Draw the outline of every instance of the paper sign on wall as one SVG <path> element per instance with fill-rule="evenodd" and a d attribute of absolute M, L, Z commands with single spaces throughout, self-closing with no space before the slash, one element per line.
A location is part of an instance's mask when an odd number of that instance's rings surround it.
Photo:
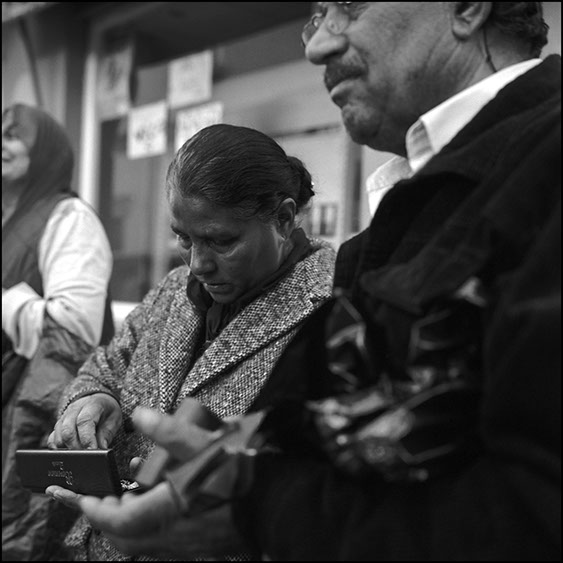
<path fill-rule="evenodd" d="M 180 58 L 170 62 L 168 66 L 168 101 L 171 108 L 175 108 L 204 102 L 210 99 L 212 95 L 213 52 L 209 50 L 200 53 Z"/>
<path fill-rule="evenodd" d="M 208 126 L 223 122 L 223 104 L 220 102 L 214 102 L 190 109 L 178 111 L 176 116 L 175 139 L 175 152 L 191 137 L 200 130 Z"/>
<path fill-rule="evenodd" d="M 129 43 L 118 50 L 101 57 L 98 74 L 97 94 L 98 112 L 101 120 L 114 119 L 126 115 L 130 107 L 130 95 L 129 82 L 132 69 L 133 53 L 133 45 Z"/>
<path fill-rule="evenodd" d="M 167 103 L 163 101 L 131 109 L 128 121 L 127 144 L 127 155 L 129 159 L 135 159 L 164 154 L 167 148 Z"/>

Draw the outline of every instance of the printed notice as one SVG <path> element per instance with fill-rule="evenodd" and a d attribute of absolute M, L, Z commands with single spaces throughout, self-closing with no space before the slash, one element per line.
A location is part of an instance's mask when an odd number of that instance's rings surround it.
<path fill-rule="evenodd" d="M 133 45 L 129 43 L 119 50 L 105 55 L 101 59 L 98 72 L 97 97 L 98 112 L 101 120 L 106 120 L 118 118 L 126 115 L 130 107 L 130 92 L 129 85 L 132 68 L 133 50 Z"/>
<path fill-rule="evenodd" d="M 168 100 L 169 104 L 172 109 L 204 102 L 210 100 L 212 92 L 213 52 L 209 50 L 200 53 L 184 57 L 171 61 L 168 66 Z"/>
<path fill-rule="evenodd" d="M 127 147 L 127 155 L 129 159 L 136 159 L 165 154 L 167 147 L 167 103 L 163 101 L 131 109 L 128 122 Z"/>
<path fill-rule="evenodd" d="M 223 122 L 223 104 L 220 102 L 213 102 L 191 109 L 178 111 L 176 116 L 175 139 L 175 152 L 191 137 L 200 130 L 208 126 Z"/>

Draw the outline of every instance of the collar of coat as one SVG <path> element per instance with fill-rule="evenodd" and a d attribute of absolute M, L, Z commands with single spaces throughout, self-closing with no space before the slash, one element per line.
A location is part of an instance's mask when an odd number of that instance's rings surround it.
<path fill-rule="evenodd" d="M 454 292 L 473 277 L 501 246 L 499 241 L 507 241 L 512 245 L 521 238 L 541 231 L 560 198 L 560 181 L 556 181 L 554 163 L 560 160 L 560 129 L 561 57 L 553 55 L 509 84 L 437 155 L 419 172 L 410 178 L 399 182 L 383 199 L 369 229 L 370 264 L 362 269 L 373 271 L 363 275 L 362 286 L 369 289 L 369 294 L 414 314 L 419 314 L 438 297 Z M 411 258 L 395 263 L 389 257 L 402 240 L 418 235 L 421 239 L 428 235 L 416 231 L 416 221 L 430 200 L 441 196 L 445 211 L 437 221 L 437 230 L 427 244 Z"/>
<path fill-rule="evenodd" d="M 192 364 L 199 336 L 204 324 L 204 317 L 188 299 L 185 291 L 179 291 L 172 302 L 168 319 L 163 330 L 159 358 L 159 386 L 163 389 L 178 389 L 178 393 L 160 393 L 161 409 L 166 412 L 184 397 L 193 395 L 196 391 L 252 356 L 259 353 L 295 329 L 317 308 L 331 296 L 335 253 L 328 244 L 313 240 L 314 253 L 297 264 L 292 273 L 271 289 L 248 305 L 228 324 L 187 373 L 188 368 Z"/>

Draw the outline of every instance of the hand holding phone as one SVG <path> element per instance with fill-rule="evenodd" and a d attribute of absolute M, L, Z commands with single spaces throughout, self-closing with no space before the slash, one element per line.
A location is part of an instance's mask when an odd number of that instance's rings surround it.
<path fill-rule="evenodd" d="M 16 467 L 23 487 L 27 488 L 34 492 L 44 493 L 47 487 L 56 485 L 76 493 L 102 497 L 110 495 L 121 496 L 124 492 L 141 490 L 137 482 L 120 479 L 114 455 L 112 449 L 96 450 L 37 449 L 39 450 L 16 450 Z"/>

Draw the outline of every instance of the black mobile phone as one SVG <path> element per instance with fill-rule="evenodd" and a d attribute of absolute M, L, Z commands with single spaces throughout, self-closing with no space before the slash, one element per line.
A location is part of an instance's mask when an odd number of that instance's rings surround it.
<path fill-rule="evenodd" d="M 22 486 L 29 489 L 33 492 L 44 493 L 46 488 L 51 485 L 58 485 L 77 493 L 103 497 L 109 495 L 119 496 L 128 491 L 133 492 L 141 492 L 141 488 L 136 482 L 120 479 L 114 455 L 112 449 L 84 450 L 54 449 L 22 449 L 16 451 L 16 467 Z"/>

